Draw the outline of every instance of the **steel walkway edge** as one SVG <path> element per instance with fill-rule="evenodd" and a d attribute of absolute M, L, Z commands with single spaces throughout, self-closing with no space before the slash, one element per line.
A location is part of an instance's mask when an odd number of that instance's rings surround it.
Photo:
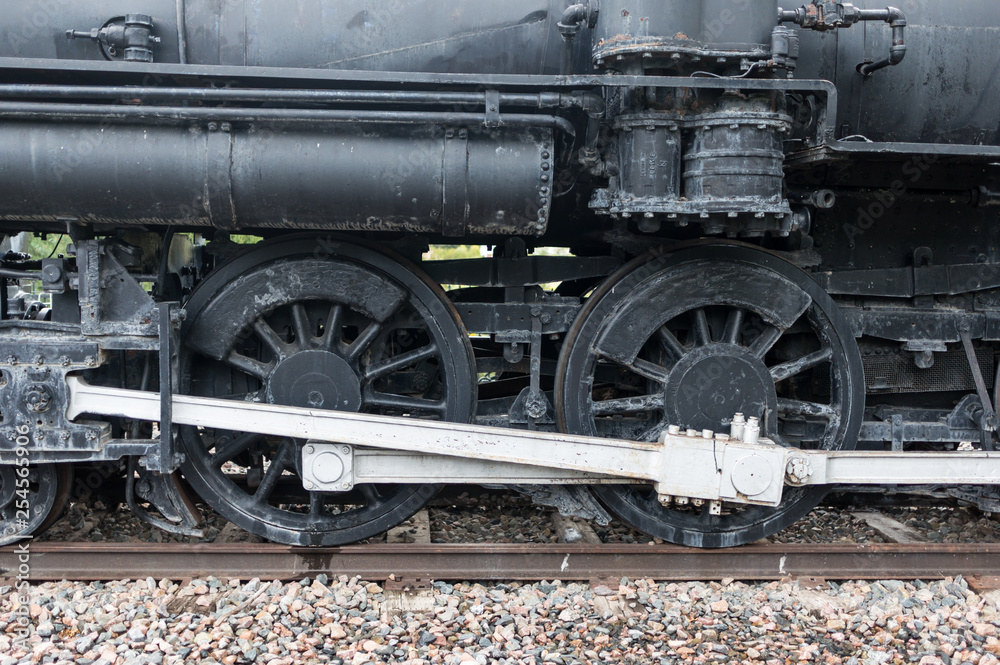
<path fill-rule="evenodd" d="M 1000 544 L 867 544 L 755 544 L 732 549 L 702 550 L 669 545 L 583 544 L 456 544 L 358 545 L 330 548 L 306 548 L 269 544 L 68 543 L 30 543 L 28 556 L 13 546 L 0 549 L 0 577 L 13 578 L 26 573 L 29 581 L 189 578 L 210 576 L 225 578 L 297 579 L 318 574 L 359 576 L 366 580 L 405 579 L 460 580 L 604 580 L 622 577 L 664 580 L 767 580 L 815 576 L 827 579 L 934 579 L 949 576 L 1000 576 Z"/>

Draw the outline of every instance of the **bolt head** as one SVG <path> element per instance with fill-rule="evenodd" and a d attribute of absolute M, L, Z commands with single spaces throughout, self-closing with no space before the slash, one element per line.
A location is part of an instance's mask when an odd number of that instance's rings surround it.
<path fill-rule="evenodd" d="M 312 454 L 316 451 L 315 450 L 314 446 L 310 445 L 305 447 L 305 452 L 308 454 Z"/>

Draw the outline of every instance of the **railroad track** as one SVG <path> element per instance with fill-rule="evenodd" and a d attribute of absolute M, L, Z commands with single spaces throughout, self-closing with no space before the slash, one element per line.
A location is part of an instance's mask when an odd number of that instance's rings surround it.
<path fill-rule="evenodd" d="M 356 575 L 369 580 L 401 579 L 408 580 L 613 580 L 623 577 L 665 580 L 765 580 L 789 578 L 856 579 L 931 579 L 960 574 L 983 578 L 1000 576 L 1000 544 L 756 544 L 723 550 L 699 550 L 669 545 L 581 544 L 381 544 L 323 548 L 300 548 L 274 544 L 62 543 L 32 543 L 28 559 L 29 579 L 36 582 L 66 579 L 83 581 L 150 577 L 177 579 L 211 576 L 223 578 L 295 579 L 320 573 Z M 19 551 L 12 547 L 0 549 L 0 577 L 15 577 L 21 564 Z"/>

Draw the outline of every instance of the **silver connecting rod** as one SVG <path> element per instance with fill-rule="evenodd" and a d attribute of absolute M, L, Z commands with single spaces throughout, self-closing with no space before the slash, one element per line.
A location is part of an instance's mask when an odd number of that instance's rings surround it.
<path fill-rule="evenodd" d="M 488 427 L 454 423 L 188 396 L 174 394 L 172 412 L 173 423 L 378 448 L 472 458 L 652 481 L 657 480 L 663 446 L 659 443 L 643 443 L 542 432 Z M 84 414 L 125 417 L 145 421 L 158 421 L 160 417 L 159 393 L 93 386 L 76 376 L 67 376 L 70 397 L 66 417 L 72 420 Z"/>
<path fill-rule="evenodd" d="M 511 483 L 519 467 L 524 469 L 525 482 L 585 482 L 587 475 L 606 483 L 610 478 L 653 483 L 661 503 L 690 499 L 775 506 L 780 503 L 784 486 L 868 484 L 1000 484 L 1000 452 L 941 452 L 821 451 L 782 447 L 765 438 L 747 437 L 746 441 L 711 432 L 682 431 L 670 426 L 656 443 L 651 443 L 304 408 L 179 395 L 172 396 L 173 421 L 178 424 L 282 436 L 375 449 L 411 453 L 410 465 L 421 457 L 437 455 L 465 459 L 459 476 L 480 473 L 484 478 L 499 471 Z M 71 420 L 85 414 L 125 417 L 156 422 L 160 416 L 160 398 L 157 393 L 93 386 L 76 376 L 67 376 L 70 397 L 66 416 Z M 391 481 L 392 464 L 386 466 L 386 482 Z"/>

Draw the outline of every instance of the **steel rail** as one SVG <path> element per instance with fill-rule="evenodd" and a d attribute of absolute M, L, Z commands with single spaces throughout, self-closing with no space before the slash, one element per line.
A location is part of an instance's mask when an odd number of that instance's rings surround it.
<path fill-rule="evenodd" d="M 701 550 L 670 545 L 580 544 L 456 544 L 358 545 L 330 548 L 302 548 L 271 544 L 70 543 L 31 543 L 26 556 L 13 545 L 0 549 L 0 577 L 15 578 L 24 572 L 30 581 L 140 579 L 147 577 L 177 579 L 211 576 L 220 578 L 293 580 L 318 574 L 359 576 L 367 580 L 404 579 L 474 580 L 613 580 L 622 577 L 667 580 L 718 580 L 728 578 L 748 581 L 820 576 L 825 579 L 934 579 L 961 574 L 967 576 L 1000 576 L 1000 544 L 889 544 L 867 545 L 843 544 L 755 544 L 731 549 Z"/>

